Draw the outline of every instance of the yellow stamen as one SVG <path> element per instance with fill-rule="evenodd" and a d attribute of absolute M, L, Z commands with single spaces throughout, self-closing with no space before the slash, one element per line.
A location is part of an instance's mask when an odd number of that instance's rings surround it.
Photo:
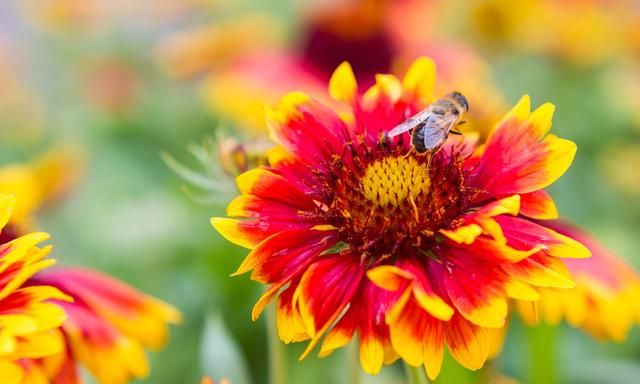
<path fill-rule="evenodd" d="M 366 170 L 361 182 L 361 189 L 364 196 L 369 200 L 381 207 L 386 207 L 390 205 L 396 207 L 402 203 L 408 198 L 413 202 L 420 193 L 426 194 L 429 190 L 430 180 L 427 167 L 417 161 L 412 157 L 389 157 L 377 161 L 370 165 Z"/>

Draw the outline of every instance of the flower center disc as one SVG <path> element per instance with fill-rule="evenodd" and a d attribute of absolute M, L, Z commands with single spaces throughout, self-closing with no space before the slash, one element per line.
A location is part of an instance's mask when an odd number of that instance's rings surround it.
<path fill-rule="evenodd" d="M 371 257 L 371 261 L 414 252 L 414 248 L 429 249 L 436 244 L 435 236 L 439 229 L 450 227 L 453 221 L 466 209 L 468 199 L 472 197 L 464 182 L 465 176 L 462 166 L 463 158 L 456 153 L 442 153 L 434 158 L 429 169 L 427 156 L 407 154 L 400 151 L 389 153 L 382 150 L 354 157 L 355 168 L 340 167 L 335 168 L 335 183 L 329 190 L 332 195 L 331 204 L 326 208 L 327 221 L 338 230 L 341 241 Z"/>
<path fill-rule="evenodd" d="M 398 207 L 408 198 L 413 202 L 419 194 L 427 194 L 430 184 L 430 180 L 428 170 L 424 164 L 420 164 L 412 157 L 388 157 L 376 161 L 368 166 L 361 180 L 361 190 L 366 199 L 381 207 L 385 208 L 390 205 L 394 207 Z"/>

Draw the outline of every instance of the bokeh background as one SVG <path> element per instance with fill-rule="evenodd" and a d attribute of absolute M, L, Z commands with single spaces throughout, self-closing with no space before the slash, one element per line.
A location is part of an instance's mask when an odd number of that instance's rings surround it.
<path fill-rule="evenodd" d="M 395 67 L 401 40 L 416 43 L 400 52 L 406 56 L 445 53 L 448 46 L 463 46 L 480 59 L 483 75 L 507 106 L 527 92 L 536 106 L 550 100 L 557 106 L 553 132 L 577 142 L 579 151 L 572 169 L 549 189 L 563 215 L 586 228 L 614 252 L 634 266 L 640 266 L 640 5 L 635 1 L 502 1 L 360 1 L 363 13 L 343 8 L 347 2 L 226 0 L 7 0 L 0 2 L 0 161 L 2 165 L 28 162 L 53 148 L 76 155 L 67 172 L 81 174 L 63 198 L 40 212 L 37 227 L 51 233 L 59 263 L 96 267 L 181 308 L 186 321 L 172 330 L 171 341 L 163 352 L 151 354 L 152 372 L 146 383 L 196 383 L 203 374 L 231 378 L 234 384 L 267 383 L 269 355 L 265 317 L 252 324 L 249 311 L 263 288 L 246 277 L 229 278 L 247 251 L 229 244 L 210 227 L 209 218 L 221 214 L 234 192 L 232 179 L 224 171 L 225 153 L 215 150 L 222 137 L 259 141 L 265 131 L 259 123 L 262 100 L 273 101 L 280 89 L 314 88 L 344 56 L 362 63 L 353 65 L 362 73 Z M 602 343 L 569 326 L 525 328 L 515 316 L 512 321 L 505 350 L 493 368 L 523 383 L 636 383 L 640 374 L 640 332 L 634 328 L 624 344 Z M 349 383 L 347 352 L 341 352 L 322 360 L 312 357 L 298 364 L 303 345 L 285 346 L 290 383 Z M 448 361 L 438 382 L 472 383 L 479 378 Z M 402 367 L 385 368 L 379 377 L 364 377 L 365 383 L 403 383 Z M 300 73 L 262 59 L 275 52 L 296 60 L 308 72 Z M 350 42 L 369 35 L 375 37 L 365 43 L 341 47 L 321 33 L 338 30 Z M 236 71 L 249 61 L 254 68 L 243 84 L 234 83 Z M 442 59 L 465 73 L 467 60 Z M 490 100 L 476 90 L 470 108 Z M 394 29 L 379 20 L 379 15 L 394 19 Z M 470 75 L 477 66 L 469 64 Z"/>

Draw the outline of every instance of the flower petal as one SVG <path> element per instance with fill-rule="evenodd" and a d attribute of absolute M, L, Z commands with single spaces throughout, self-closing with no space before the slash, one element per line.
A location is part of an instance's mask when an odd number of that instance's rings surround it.
<path fill-rule="evenodd" d="M 295 290 L 297 289 L 298 283 L 292 283 L 292 284 L 283 291 L 278 298 L 277 323 L 278 334 L 280 338 L 284 343 L 288 343 L 306 340 L 310 337 L 307 334 L 299 314 L 293 306 L 293 298 Z"/>
<path fill-rule="evenodd" d="M 346 151 L 344 143 L 350 141 L 351 137 L 346 125 L 334 111 L 301 93 L 290 93 L 283 98 L 277 110 L 268 111 L 267 118 L 272 138 L 283 146 L 296 157 L 305 159 L 305 162 L 320 169 L 326 169 L 333 163 L 335 154 L 343 154 L 342 161 L 349 164 L 351 152 Z"/>
<path fill-rule="evenodd" d="M 331 231 L 299 230 L 290 230 L 277 233 L 260 243 L 245 259 L 236 272 L 232 276 L 238 275 L 253 270 L 252 279 L 264 283 L 271 283 L 283 280 L 288 280 L 308 266 L 318 254 L 333 244 L 327 242 L 336 235 Z"/>
<path fill-rule="evenodd" d="M 360 315 L 358 326 L 358 332 L 360 344 L 360 359 L 361 365 L 364 371 L 370 374 L 375 374 L 379 373 L 383 365 L 391 363 L 397 358 L 397 354 L 393 350 L 391 343 L 388 327 L 385 321 L 385 314 L 388 310 L 393 299 L 397 297 L 397 293 L 391 293 L 382 289 L 365 279 L 362 283 L 361 290 L 357 295 L 362 300 L 358 308 L 354 308 L 353 311 L 358 311 Z"/>
<path fill-rule="evenodd" d="M 490 348 L 489 337 L 486 330 L 471 323 L 461 316 L 457 315 L 452 318 L 451 321 L 444 323 L 445 329 L 445 335 L 448 348 L 454 358 L 467 369 L 476 370 L 482 368 L 488 356 Z"/>
<path fill-rule="evenodd" d="M 402 81 L 402 84 L 406 97 L 411 100 L 416 100 L 424 104 L 428 103 L 434 99 L 434 94 L 436 74 L 436 66 L 434 61 L 426 57 L 421 57 L 414 61 L 407 71 Z"/>
<path fill-rule="evenodd" d="M 336 349 L 340 348 L 348 344 L 351 340 L 357 328 L 359 319 L 357 309 L 347 310 L 347 311 L 341 319 L 336 324 L 327 335 L 324 340 L 319 354 L 320 357 L 324 357 L 329 355 Z"/>
<path fill-rule="evenodd" d="M 511 264 L 503 264 L 502 267 L 510 276 L 515 277 L 528 284 L 540 287 L 567 288 L 574 288 L 575 284 L 568 269 L 560 259 L 547 256 L 544 253 L 540 252 L 532 256 L 517 263 Z"/>
<path fill-rule="evenodd" d="M 552 183 L 566 171 L 572 162 L 576 151 L 576 145 L 571 141 L 560 139 L 553 135 L 549 135 L 543 139 L 551 124 L 552 106 L 545 104 L 533 113 L 529 113 L 529 102 L 527 96 L 519 102 L 506 119 L 502 121 L 490 136 L 470 181 L 484 192 L 481 197 L 519 193 L 528 193 L 544 188 Z"/>
<path fill-rule="evenodd" d="M 444 283 L 451 301 L 458 311 L 467 319 L 477 325 L 492 328 L 496 328 L 504 326 L 507 315 L 507 304 L 505 299 L 504 284 L 506 277 L 502 271 L 494 265 L 489 264 L 476 257 L 471 253 L 457 249 L 448 249 L 446 255 L 448 262 L 447 268 L 442 268 Z M 481 291 L 477 287 L 482 287 Z"/>
<path fill-rule="evenodd" d="M 554 202 L 550 195 L 545 190 L 539 190 L 521 195 L 521 201 L 520 214 L 521 214 L 530 218 L 540 220 L 552 220 L 558 218 L 558 212 Z"/>
<path fill-rule="evenodd" d="M 254 248 L 263 241 L 272 235 L 281 231 L 298 229 L 311 228 L 315 224 L 309 223 L 282 222 L 273 220 L 269 221 L 255 220 L 241 220 L 226 218 L 216 218 L 211 218 L 211 223 L 216 230 L 227 240 L 237 245 L 250 249 Z"/>
<path fill-rule="evenodd" d="M 239 190 L 244 194 L 250 194 L 267 200 L 271 200 L 296 207 L 303 210 L 311 210 L 315 208 L 315 205 L 309 197 L 297 189 L 287 180 L 283 177 L 274 173 L 270 170 L 266 168 L 256 168 L 239 175 L 236 180 Z"/>
<path fill-rule="evenodd" d="M 299 359 L 303 359 L 313 348 L 325 332 L 339 316 L 351 299 L 364 275 L 359 256 L 344 254 L 326 256 L 313 264 L 306 270 L 294 295 L 294 306 L 297 306 L 307 333 L 311 336 L 312 339 L 307 349 Z"/>
<path fill-rule="evenodd" d="M 522 218 L 503 216 L 494 218 L 500 225 L 509 245 L 517 249 L 528 250 L 542 245 L 542 252 L 550 256 L 561 258 L 587 258 L 591 256 L 590 250 L 577 241 L 544 226 Z"/>
<path fill-rule="evenodd" d="M 332 97 L 338 101 L 351 102 L 354 100 L 357 94 L 357 82 L 351 66 L 348 62 L 342 62 L 336 69 L 332 75 L 329 84 L 329 92 Z"/>

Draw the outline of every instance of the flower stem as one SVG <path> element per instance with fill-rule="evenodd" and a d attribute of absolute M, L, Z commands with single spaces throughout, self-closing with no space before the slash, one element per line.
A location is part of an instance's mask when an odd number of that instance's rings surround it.
<path fill-rule="evenodd" d="M 267 310 L 267 328 L 269 357 L 269 384 L 286 384 L 287 380 L 287 360 L 286 351 L 283 344 L 279 338 L 277 328 L 277 322 L 276 318 L 277 312 L 277 306 L 272 304 Z"/>
<path fill-rule="evenodd" d="M 526 331 L 528 338 L 530 350 L 529 382 L 535 384 L 554 384 L 558 382 L 556 374 L 556 369 L 555 365 L 556 359 L 555 351 L 556 345 L 556 328 L 545 324 L 540 324 L 533 327 L 528 327 Z"/>
<path fill-rule="evenodd" d="M 347 358 L 348 366 L 349 383 L 354 384 L 362 384 L 362 377 L 360 365 L 359 360 L 359 353 L 358 342 L 354 339 L 348 346 L 346 352 L 348 356 Z"/>
<path fill-rule="evenodd" d="M 429 384 L 425 373 L 422 367 L 413 367 L 408 364 L 404 362 L 405 371 L 408 380 L 408 384 Z"/>
<path fill-rule="evenodd" d="M 485 364 L 482 369 L 479 370 L 476 375 L 477 379 L 476 384 L 490 384 L 494 382 L 495 376 L 495 362 L 492 360 L 488 360 Z"/>

